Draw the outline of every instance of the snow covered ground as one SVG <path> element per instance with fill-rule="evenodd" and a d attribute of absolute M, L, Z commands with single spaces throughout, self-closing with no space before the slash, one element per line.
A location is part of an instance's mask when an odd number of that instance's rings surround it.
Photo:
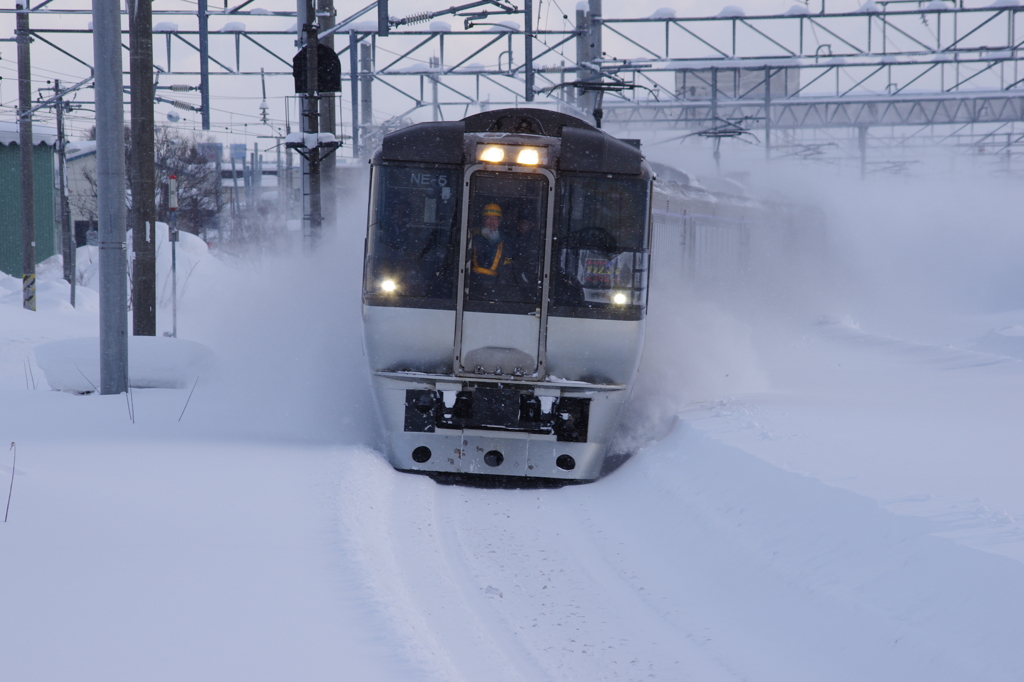
<path fill-rule="evenodd" d="M 358 292 L 362 236 L 350 229 L 312 257 L 218 260 L 193 243 L 179 317 L 180 336 L 208 347 L 217 359 L 182 388 L 134 389 L 128 397 L 50 391 L 32 351 L 38 344 L 97 335 L 96 292 L 79 287 L 79 309 L 61 302 L 67 291 L 54 267 L 41 280 L 39 313 L 21 311 L 17 280 L 0 276 L 0 481 L 6 493 L 14 442 L 17 458 L 9 522 L 0 526 L 0 678 L 7 680 L 353 679 L 382 680 L 1022 680 L 1024 675 L 1024 383 L 1024 230 L 995 185 L 967 195 L 909 182 L 880 184 L 832 200 L 833 254 L 828 281 L 787 281 L 783 303 L 764 292 L 748 301 L 686 299 L 651 324 L 649 352 L 623 438 L 642 446 L 637 455 L 595 484 L 553 490 L 497 490 L 446 486 L 393 471 L 382 457 L 361 347 Z M 160 332 L 169 328 L 169 308 L 160 308 Z"/>

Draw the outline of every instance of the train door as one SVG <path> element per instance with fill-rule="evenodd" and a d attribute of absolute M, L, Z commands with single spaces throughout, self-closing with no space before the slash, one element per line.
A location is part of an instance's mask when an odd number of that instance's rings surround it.
<path fill-rule="evenodd" d="M 533 168 L 496 171 L 476 165 L 466 172 L 463 199 L 459 284 L 457 306 L 454 367 L 456 374 L 520 377 L 543 377 L 548 293 L 554 178 L 548 170 Z"/>

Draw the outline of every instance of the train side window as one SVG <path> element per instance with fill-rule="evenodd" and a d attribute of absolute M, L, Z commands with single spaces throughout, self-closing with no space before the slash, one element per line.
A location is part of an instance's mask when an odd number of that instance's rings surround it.
<path fill-rule="evenodd" d="M 554 243 L 552 304 L 558 307 L 639 307 L 645 304 L 647 280 L 646 226 L 649 183 L 642 179 L 563 176 L 559 180 Z"/>
<path fill-rule="evenodd" d="M 459 194 L 459 170 L 420 166 L 381 166 L 376 168 L 374 204 L 368 238 L 366 278 L 363 289 L 368 293 L 435 299 L 454 300 Z"/>

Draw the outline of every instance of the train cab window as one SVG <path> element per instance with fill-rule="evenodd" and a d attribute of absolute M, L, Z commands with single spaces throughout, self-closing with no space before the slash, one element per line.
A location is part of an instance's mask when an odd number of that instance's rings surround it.
<path fill-rule="evenodd" d="M 467 298 L 470 308 L 484 310 L 489 308 L 474 304 L 520 304 L 523 312 L 533 312 L 540 306 L 541 284 L 540 270 L 543 260 L 547 213 L 548 179 L 540 174 L 478 172 L 471 177 L 468 213 L 467 276 Z"/>
<path fill-rule="evenodd" d="M 559 309 L 609 309 L 634 310 L 645 305 L 647 284 L 646 229 L 648 184 L 645 180 L 616 178 L 562 176 L 558 184 L 552 272 L 552 304 L 556 315 Z"/>
<path fill-rule="evenodd" d="M 363 289 L 369 294 L 454 301 L 454 279 L 457 243 L 459 170 L 420 167 L 380 166 L 375 169 L 370 232 L 368 236 L 366 279 Z"/>

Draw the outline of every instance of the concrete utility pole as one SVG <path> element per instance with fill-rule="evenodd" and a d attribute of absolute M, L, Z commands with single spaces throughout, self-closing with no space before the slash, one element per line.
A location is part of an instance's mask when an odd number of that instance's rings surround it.
<path fill-rule="evenodd" d="M 176 214 L 178 207 L 177 177 L 173 174 L 168 177 L 167 188 L 167 205 L 170 216 L 169 235 L 169 240 L 171 244 L 172 262 L 171 274 L 172 278 L 172 337 L 177 338 L 177 288 L 176 265 L 176 244 L 179 240 L 179 234 L 176 224 Z"/>
<path fill-rule="evenodd" d="M 349 31 L 349 45 L 351 98 L 352 158 L 359 158 L 360 152 L 359 127 L 360 123 L 359 112 L 359 85 L 357 48 L 359 40 L 355 31 Z"/>
<path fill-rule="evenodd" d="M 765 66 L 765 110 L 764 114 L 765 124 L 765 155 L 766 161 L 770 161 L 771 157 L 771 66 Z"/>
<path fill-rule="evenodd" d="M 364 131 L 373 121 L 372 85 L 373 77 L 372 49 L 370 44 L 364 43 L 360 43 L 360 54 L 361 72 L 360 83 L 361 126 Z M 436 58 L 432 58 L 431 64 L 433 65 Z"/>
<path fill-rule="evenodd" d="M 388 0 L 377 0 L 378 22 L 378 36 L 388 37 L 390 31 L 389 18 Z"/>
<path fill-rule="evenodd" d="M 600 68 L 590 64 L 603 58 L 602 38 L 602 0 L 590 0 L 585 9 L 580 2 L 577 6 L 576 14 L 577 44 L 577 82 L 598 84 L 602 79 Z M 597 127 L 601 127 L 603 92 L 598 86 L 591 88 L 576 88 L 577 102 L 581 109 L 594 115 Z"/>
<path fill-rule="evenodd" d="M 133 239 L 132 295 L 133 321 L 133 334 L 139 336 L 156 336 L 156 265 L 155 232 L 156 211 L 155 198 L 156 187 L 154 137 L 154 100 L 152 22 L 152 0 L 128 0 L 130 48 L 131 136 L 131 190 L 132 204 L 130 223 Z"/>
<path fill-rule="evenodd" d="M 66 148 L 67 144 L 64 126 L 64 114 L 68 105 L 64 103 L 59 80 L 54 80 L 54 90 L 56 94 L 56 119 L 58 143 L 58 163 L 59 201 L 64 277 L 70 286 L 70 304 L 75 307 L 76 299 L 77 263 L 76 265 L 77 246 L 70 222 L 70 211 L 67 193 L 66 172 Z"/>
<path fill-rule="evenodd" d="M 534 99 L 534 79 L 532 34 L 533 32 L 533 7 L 532 0 L 524 0 L 524 56 L 525 100 L 531 103 Z"/>
<path fill-rule="evenodd" d="M 93 27 L 97 149 L 97 194 L 99 234 L 100 318 L 100 394 L 114 394 L 126 391 L 128 385 L 127 302 L 125 242 L 125 184 L 123 94 L 120 0 L 93 0 Z"/>
<path fill-rule="evenodd" d="M 579 66 L 576 75 L 577 82 L 584 82 L 593 80 L 594 73 L 587 65 L 591 60 L 590 39 L 590 27 L 587 10 L 578 3 L 576 11 L 576 27 L 577 31 L 576 46 L 576 61 Z M 578 105 L 583 111 L 593 111 L 593 91 L 581 89 L 576 89 L 576 97 Z"/>
<path fill-rule="evenodd" d="M 602 0 L 589 0 L 589 33 L 588 37 L 589 51 L 589 59 L 593 62 L 598 62 L 603 59 L 602 32 Z M 590 106 L 595 118 L 596 125 L 600 128 L 603 114 L 603 91 L 599 89 L 591 92 Z M 599 66 L 590 71 L 590 80 L 601 82 L 602 78 L 601 70 Z"/>
<path fill-rule="evenodd" d="M 286 145 L 285 148 L 285 164 L 286 166 L 284 180 L 285 201 L 283 207 L 284 210 L 290 214 L 292 211 L 294 200 L 292 149 Z M 285 136 L 291 135 L 291 127 L 288 100 L 286 97 L 285 110 Z M 279 193 L 281 186 L 281 177 L 279 173 L 278 177 Z"/>
<path fill-rule="evenodd" d="M 16 31 L 18 62 L 20 168 L 21 172 L 20 191 L 20 204 L 22 231 L 22 254 L 23 308 L 36 311 L 35 281 L 35 235 L 34 212 L 34 152 L 31 107 L 31 78 L 29 18 L 27 0 L 17 0 L 16 9 L 25 11 L 17 12 Z"/>
<path fill-rule="evenodd" d="M 431 68 L 431 73 L 428 77 L 431 83 L 432 99 L 433 106 L 432 107 L 433 116 L 432 120 L 436 122 L 442 120 L 441 109 L 439 103 L 439 93 L 438 89 L 439 79 L 437 73 L 440 69 L 440 58 L 432 55 L 429 59 L 429 65 Z"/>
<path fill-rule="evenodd" d="M 201 110 L 201 122 L 203 130 L 210 130 L 210 99 L 209 76 L 209 40 L 208 17 L 208 0 L 198 0 L 197 7 L 199 34 L 200 80 Z"/>
<path fill-rule="evenodd" d="M 303 28 L 305 35 L 306 63 L 306 91 L 304 99 L 305 110 L 303 124 L 304 132 L 311 136 L 307 140 L 318 140 L 320 111 L 320 98 L 318 90 L 318 27 L 313 0 L 303 0 L 305 15 L 305 22 Z M 308 171 L 308 232 L 306 243 L 310 247 L 316 244 L 321 236 L 322 226 L 321 197 L 321 160 L 319 154 L 319 145 L 317 141 L 314 147 L 310 148 L 307 159 Z"/>
<path fill-rule="evenodd" d="M 327 200 L 322 202 L 323 220 L 330 228 L 336 227 L 337 213 L 337 198 L 336 155 L 334 149 L 324 157 L 321 169 L 321 187 L 326 188 Z M 333 93 L 320 99 L 320 130 L 338 135 L 336 119 L 336 99 Z M 335 13 L 334 0 L 318 0 L 319 8 L 318 12 L 319 28 L 322 33 L 335 25 Z M 334 35 L 333 33 L 320 42 L 334 51 Z"/>

